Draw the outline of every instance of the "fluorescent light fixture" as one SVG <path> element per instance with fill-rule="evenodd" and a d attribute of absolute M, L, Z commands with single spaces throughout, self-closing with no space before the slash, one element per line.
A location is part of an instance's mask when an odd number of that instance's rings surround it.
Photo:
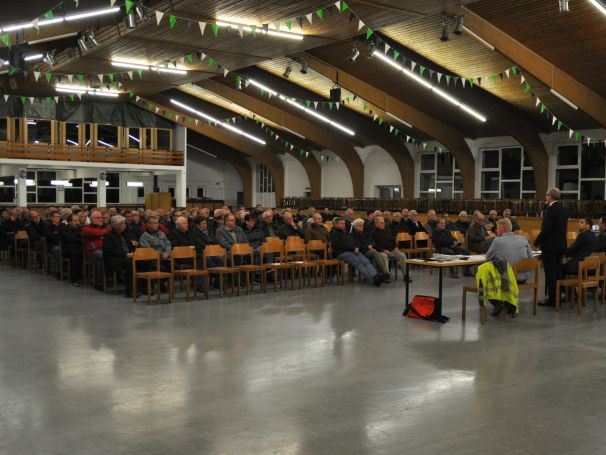
<path fill-rule="evenodd" d="M 170 99 L 171 103 L 176 105 L 205 119 L 214 122 L 231 131 L 241 135 L 258 143 L 265 146 L 266 142 L 265 141 L 247 133 L 240 129 L 232 125 L 223 122 L 209 115 L 199 111 L 191 107 L 173 99 Z"/>
<path fill-rule="evenodd" d="M 565 97 L 559 93 L 555 90 L 554 89 L 550 89 L 550 92 L 568 105 L 575 110 L 578 110 L 578 106 L 577 106 Z"/>
<path fill-rule="evenodd" d="M 412 125 L 395 115 L 387 111 L 386 110 L 386 115 L 398 121 L 406 126 L 410 128 L 412 128 Z"/>
<path fill-rule="evenodd" d="M 326 116 L 322 115 L 315 111 L 307 108 L 300 104 L 280 94 L 274 90 L 252 79 L 248 79 L 249 83 L 254 86 L 268 92 L 291 105 L 299 109 L 304 111 L 310 115 L 352 136 L 356 135 L 354 131 L 338 123 L 333 121 Z"/>
<path fill-rule="evenodd" d="M 78 146 L 78 143 L 70 139 L 66 139 L 67 142 L 73 145 Z"/>
<path fill-rule="evenodd" d="M 133 140 L 137 142 L 138 143 L 140 143 L 140 140 L 132 135 L 130 134 L 129 133 L 128 137 Z"/>
<path fill-rule="evenodd" d="M 302 135 L 284 126 L 281 126 L 282 129 L 302 139 L 306 139 L 305 136 Z"/>
<path fill-rule="evenodd" d="M 33 120 L 28 120 L 27 123 L 27 125 L 37 125 L 37 122 Z"/>
<path fill-rule="evenodd" d="M 108 143 L 98 139 L 98 143 L 107 147 L 113 148 L 114 146 Z"/>
<path fill-rule="evenodd" d="M 112 7 L 114 8 L 109 8 L 91 11 L 70 15 L 65 16 L 65 21 L 72 21 L 79 20 L 91 17 L 96 17 L 104 15 L 116 13 L 120 11 L 120 7 Z"/>
<path fill-rule="evenodd" d="M 26 186 L 35 186 L 35 181 L 32 179 L 26 179 Z M 14 184 L 18 184 L 19 181 L 16 177 L 14 180 Z"/>
<path fill-rule="evenodd" d="M 129 63 L 130 62 L 111 61 L 112 66 L 124 68 L 145 70 L 148 71 L 155 71 L 163 73 L 167 73 L 178 74 L 184 75 L 188 73 L 186 70 L 176 68 L 166 67 L 161 67 L 141 64 Z"/>
<path fill-rule="evenodd" d="M 469 106 L 461 102 L 440 88 L 430 83 L 426 80 L 399 64 L 380 52 L 375 50 L 372 55 L 389 64 L 395 68 L 401 71 L 406 75 L 424 86 L 451 103 L 457 106 L 480 121 L 485 122 L 487 118 Z"/>
<path fill-rule="evenodd" d="M 3 27 L 2 28 L 2 32 L 9 32 L 14 31 L 31 28 L 34 26 L 32 22 L 28 22 L 30 23 L 25 23 Z M 61 17 L 60 18 L 56 18 L 48 20 L 42 20 L 38 22 L 38 27 L 41 27 L 49 25 L 63 22 L 65 18 Z"/>
<path fill-rule="evenodd" d="M 69 187 L 73 186 L 70 182 L 69 180 L 51 180 L 51 185 L 56 186 L 62 186 Z"/>
<path fill-rule="evenodd" d="M 282 32 L 274 30 L 266 30 L 261 26 L 257 26 L 254 33 L 260 34 L 290 39 L 295 40 L 302 40 L 304 37 L 304 35 L 295 33 Z M 237 30 L 241 29 L 244 31 L 252 33 L 252 29 L 250 26 L 222 21 L 217 21 L 216 25 L 220 27 L 228 27 Z"/>
<path fill-rule="evenodd" d="M 77 32 L 71 32 L 73 33 L 69 33 L 50 37 L 37 40 L 28 41 L 29 46 L 30 45 L 34 45 L 49 42 L 63 39 L 75 36 L 79 35 L 78 34 Z"/>
<path fill-rule="evenodd" d="M 89 139 L 88 139 L 85 145 L 86 146 L 88 146 L 90 144 L 91 140 Z"/>
<path fill-rule="evenodd" d="M 190 144 L 187 145 L 187 146 L 192 149 L 204 154 L 212 158 L 217 159 L 217 155 L 215 155 L 197 147 Z"/>
<path fill-rule="evenodd" d="M 95 181 L 90 182 L 90 187 L 94 187 L 94 188 L 98 187 L 98 181 L 95 180 Z M 109 182 L 107 181 L 105 181 L 105 186 L 109 186 Z"/>
<path fill-rule="evenodd" d="M 431 193 L 438 193 L 442 192 L 442 189 L 440 188 L 432 188 L 428 189 L 428 192 Z"/>
<path fill-rule="evenodd" d="M 34 55 L 29 55 L 24 57 L 24 61 L 31 61 L 38 60 L 43 58 L 43 54 L 32 54 Z"/>
<path fill-rule="evenodd" d="M 606 6 L 599 1 L 597 0 L 589 0 L 591 4 L 593 4 L 599 10 L 604 14 L 606 15 Z"/>
<path fill-rule="evenodd" d="M 127 184 L 128 187 L 142 187 L 144 186 L 143 182 L 132 181 L 128 181 Z"/>
<path fill-rule="evenodd" d="M 55 89 L 58 92 L 62 93 L 66 93 L 97 96 L 110 97 L 114 98 L 119 96 L 119 93 L 110 91 L 93 89 L 87 88 L 83 88 L 71 86 L 56 86 Z"/>
<path fill-rule="evenodd" d="M 488 48 L 493 51 L 495 50 L 495 47 L 482 38 L 478 35 L 469 29 L 467 27 L 463 26 L 463 30 L 468 34 L 474 38 Z"/>

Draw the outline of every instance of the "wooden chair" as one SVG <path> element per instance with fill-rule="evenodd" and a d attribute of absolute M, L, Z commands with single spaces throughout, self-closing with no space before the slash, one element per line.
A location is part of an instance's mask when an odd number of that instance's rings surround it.
<path fill-rule="evenodd" d="M 597 256 L 600 260 L 600 271 L 599 275 L 600 289 L 601 290 L 600 297 L 600 304 L 604 304 L 605 300 L 606 284 L 606 253 L 602 252 L 595 252 L 590 256 Z"/>
<path fill-rule="evenodd" d="M 414 236 L 414 251 L 416 255 L 429 258 L 433 256 L 433 248 L 431 238 L 426 232 L 417 232 Z"/>
<path fill-rule="evenodd" d="M 234 268 L 235 257 L 241 258 L 241 264 L 237 265 L 238 270 L 245 274 L 247 296 L 252 288 L 254 291 L 254 281 L 250 279 L 250 273 L 259 273 L 261 279 L 260 284 L 263 293 L 266 293 L 266 285 L 265 266 L 255 264 L 254 257 L 254 250 L 248 243 L 243 243 L 239 244 L 233 244 L 231 251 L 231 264 Z"/>
<path fill-rule="evenodd" d="M 69 258 L 64 257 L 63 253 L 64 247 L 63 243 L 61 240 L 60 247 L 59 264 L 59 268 L 60 280 L 63 281 L 64 279 L 65 274 L 64 270 L 66 265 L 67 271 L 68 278 L 71 274 L 71 264 Z"/>
<path fill-rule="evenodd" d="M 533 281 L 528 280 L 524 283 L 518 283 L 518 290 L 529 289 L 533 289 L 533 315 L 536 315 L 537 311 L 538 297 L 539 269 L 539 260 L 536 258 L 524 258 L 517 262 L 513 268 L 514 272 L 516 275 L 521 272 L 532 272 L 533 276 Z"/>
<path fill-rule="evenodd" d="M 206 245 L 203 255 L 204 261 L 204 269 L 208 274 L 209 278 L 213 275 L 218 275 L 220 284 L 220 296 L 222 297 L 224 293 L 224 275 L 231 275 L 232 279 L 232 295 L 235 289 L 238 296 L 239 294 L 239 271 L 237 267 L 231 267 L 227 266 L 227 257 L 226 250 L 219 245 Z M 224 266 L 214 267 L 207 267 L 207 257 L 222 257 Z"/>
<path fill-rule="evenodd" d="M 42 265 L 42 269 L 44 273 L 49 273 L 48 254 L 46 240 L 45 238 L 42 238 L 40 250 L 31 249 L 31 243 L 30 248 L 31 265 L 34 271 L 38 271 L 38 263 L 40 262 Z"/>
<path fill-rule="evenodd" d="M 113 290 L 114 294 L 118 294 L 118 278 L 117 271 L 114 270 L 111 276 L 113 284 Z M 105 266 L 103 266 L 103 291 L 107 293 L 107 285 L 108 277 L 107 275 Z"/>
<path fill-rule="evenodd" d="M 155 283 L 167 278 L 169 281 L 168 291 L 169 295 L 169 303 L 172 302 L 173 277 L 171 273 L 160 271 L 160 254 L 152 248 L 137 248 L 134 252 L 132 258 L 132 297 L 133 303 L 136 303 L 137 293 L 137 282 L 139 278 L 147 281 L 147 287 L 148 305 L 151 304 L 151 285 L 153 281 Z M 137 272 L 137 263 L 142 261 L 151 261 L 155 262 L 155 271 Z M 160 289 L 157 289 L 158 303 L 160 303 Z"/>
<path fill-rule="evenodd" d="M 291 271 L 291 289 L 294 289 L 294 266 L 291 264 L 283 261 L 284 253 L 284 249 L 283 245 L 278 247 L 274 242 L 265 242 L 259 248 L 260 264 L 267 270 L 273 271 L 274 277 L 274 291 L 277 291 L 278 282 L 280 282 L 280 287 L 283 288 L 281 272 L 286 271 Z M 273 262 L 265 262 L 266 256 L 271 254 L 273 257 Z M 276 255 L 278 259 L 276 262 Z"/>
<path fill-rule="evenodd" d="M 23 230 L 24 231 L 17 231 L 14 236 L 15 265 L 19 265 L 19 258 L 21 258 L 21 264 L 23 267 L 27 267 L 29 260 L 30 243 L 29 238 L 27 231 Z M 27 244 L 25 246 L 21 243 L 25 242 Z"/>
<path fill-rule="evenodd" d="M 303 271 L 307 272 L 306 276 L 308 280 L 308 286 L 310 283 L 310 277 L 314 275 L 314 287 L 317 287 L 318 281 L 318 272 L 321 267 L 317 261 L 311 261 L 309 260 L 304 240 L 297 236 L 289 236 L 285 242 L 285 261 L 293 265 L 298 270 L 298 285 L 300 290 L 302 286 Z"/>
<path fill-rule="evenodd" d="M 560 293 L 561 287 L 576 288 L 577 293 L 576 304 L 577 314 L 580 315 L 581 305 L 585 305 L 587 289 L 594 288 L 594 306 L 593 311 L 597 312 L 597 296 L 600 285 L 600 266 L 601 262 L 599 257 L 593 256 L 589 256 L 579 263 L 578 274 L 576 277 L 558 280 L 556 284 L 556 311 L 560 310 Z"/>
<path fill-rule="evenodd" d="M 458 244 L 462 247 L 466 247 L 467 239 L 466 241 L 466 236 L 459 231 L 451 231 L 451 235 L 454 237 Z"/>
<path fill-rule="evenodd" d="M 336 281 L 338 286 L 340 280 L 342 286 L 344 283 L 344 268 L 345 262 L 337 258 L 330 258 L 327 244 L 320 240 L 310 240 L 306 245 L 308 257 L 310 261 L 318 261 L 322 268 L 322 284 L 326 286 L 327 280 L 327 276 L 326 267 L 335 267 L 337 271 L 336 276 L 337 280 Z"/>
<path fill-rule="evenodd" d="M 396 244 L 401 251 L 406 254 L 407 258 L 412 258 L 415 254 L 413 237 L 409 233 L 405 232 L 399 232 L 396 237 Z"/>
<path fill-rule="evenodd" d="M 186 301 L 190 301 L 190 294 L 191 280 L 201 277 L 205 277 L 204 282 L 204 291 L 205 297 L 208 301 L 208 275 L 205 270 L 197 268 L 196 257 L 196 251 L 194 246 L 182 246 L 172 248 L 171 261 L 171 271 L 173 278 L 180 277 L 181 284 L 183 288 L 183 281 L 186 280 Z M 184 268 L 175 268 L 175 261 L 184 260 L 189 261 L 191 267 L 189 264 Z M 194 298 L 197 297 L 197 286 L 194 282 Z M 174 296 L 174 288 L 172 292 Z M 173 287 L 174 285 L 174 279 L 173 280 Z"/>

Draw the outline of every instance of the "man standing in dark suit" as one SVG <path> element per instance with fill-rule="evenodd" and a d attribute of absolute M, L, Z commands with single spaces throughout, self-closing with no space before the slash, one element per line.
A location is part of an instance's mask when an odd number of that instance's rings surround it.
<path fill-rule="evenodd" d="M 598 250 L 598 237 L 591 231 L 592 225 L 592 219 L 581 219 L 578 221 L 579 233 L 575 241 L 563 254 L 571 258 L 563 265 L 563 274 L 576 275 L 578 272 L 578 263 Z"/>
<path fill-rule="evenodd" d="M 555 306 L 556 281 L 561 278 L 562 272 L 562 267 L 561 263 L 563 254 L 566 249 L 567 243 L 566 235 L 567 231 L 568 213 L 565 207 L 560 202 L 561 194 L 559 188 L 550 188 L 546 195 L 546 203 L 548 207 L 544 213 L 541 230 L 534 243 L 534 245 L 541 248 L 541 256 L 543 263 L 545 276 L 546 290 L 548 299 L 538 304 L 542 306 Z"/>

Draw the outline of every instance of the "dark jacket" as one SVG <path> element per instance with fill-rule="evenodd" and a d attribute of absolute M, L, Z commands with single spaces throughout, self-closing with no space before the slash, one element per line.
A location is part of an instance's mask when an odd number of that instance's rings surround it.
<path fill-rule="evenodd" d="M 516 219 L 517 218 L 512 217 L 510 218 L 509 218 L 512 224 L 512 231 L 516 231 L 521 229 L 520 225 L 519 224 Z"/>
<path fill-rule="evenodd" d="M 541 230 L 534 243 L 536 246 L 540 247 L 543 252 L 563 253 L 567 247 L 567 238 L 566 240 L 568 217 L 568 210 L 558 201 L 554 201 L 550 207 L 548 207 L 544 214 Z"/>
<path fill-rule="evenodd" d="M 329 242 L 330 237 L 328 231 L 324 225 L 312 223 L 308 227 L 305 232 L 305 241 L 307 242 L 310 240 L 321 240 L 326 243 L 330 243 Z"/>
<path fill-rule="evenodd" d="M 329 237 L 332 251 L 333 253 L 333 257 L 337 257 L 341 254 L 345 252 L 354 252 L 356 247 L 355 241 L 351 234 L 336 228 L 331 230 Z"/>
<path fill-rule="evenodd" d="M 208 230 L 204 232 L 197 227 L 195 227 L 192 234 L 193 234 L 194 245 L 196 249 L 197 256 L 202 257 L 206 245 L 211 245 L 216 244 L 213 237 Z"/>
<path fill-rule="evenodd" d="M 282 225 L 279 231 L 279 237 L 284 240 L 285 239 L 290 236 L 298 236 L 303 239 L 304 237 L 304 233 L 298 227 L 284 224 L 285 225 Z"/>
<path fill-rule="evenodd" d="M 360 252 L 365 253 L 369 250 L 369 245 L 374 245 L 374 240 L 368 232 L 362 231 L 360 232 L 355 229 L 353 229 L 351 233 L 355 243 L 356 247 L 359 248 Z"/>
<path fill-rule="evenodd" d="M 46 228 L 45 224 L 42 220 L 38 223 L 30 222 L 27 228 L 27 232 L 30 242 L 36 242 L 42 240 L 43 237 L 44 239 Z"/>
<path fill-rule="evenodd" d="M 48 223 L 45 227 L 45 231 L 44 235 L 46 238 L 46 246 L 49 251 L 56 246 L 60 246 L 61 240 L 61 235 L 63 228 L 64 224 L 60 223 L 57 225 L 51 224 L 53 223 Z"/>
<path fill-rule="evenodd" d="M 606 231 L 602 231 L 597 237 L 598 243 L 598 247 L 596 251 L 601 252 L 606 252 Z"/>
<path fill-rule="evenodd" d="M 126 229 L 122 234 L 118 234 L 113 228 L 103 237 L 103 259 L 106 272 L 111 272 L 115 270 L 121 270 L 129 265 L 126 261 L 128 253 L 134 252 L 134 248 L 130 234 Z M 121 238 L 124 238 L 126 250 L 124 250 Z"/>
<path fill-rule="evenodd" d="M 453 230 L 459 231 L 460 232 L 465 235 L 467 232 L 470 226 L 470 222 L 468 221 L 465 222 L 458 220 L 453 224 Z"/>
<path fill-rule="evenodd" d="M 375 243 L 375 249 L 380 252 L 385 251 L 383 250 L 391 251 L 395 249 L 396 245 L 394 240 L 390 233 L 387 229 L 375 229 L 369 234 Z"/>
<path fill-rule="evenodd" d="M 457 241 L 447 229 L 441 229 L 437 228 L 432 233 L 432 242 L 436 249 L 440 253 L 444 249 L 450 248 Z"/>
<path fill-rule="evenodd" d="M 131 237 L 138 241 L 144 231 L 143 230 L 143 223 L 139 222 L 140 223 L 132 223 L 127 225 L 127 229 L 130 233 Z"/>
<path fill-rule="evenodd" d="M 420 221 L 417 220 L 415 223 L 411 218 L 408 218 L 406 222 L 407 227 L 408 226 L 410 234 L 413 236 L 418 232 L 427 232 Z"/>
<path fill-rule="evenodd" d="M 63 226 L 61 233 L 61 240 L 64 248 L 82 248 L 82 244 L 81 233 L 82 230 L 81 225 L 74 229 L 70 229 L 69 225 L 63 225 Z"/>
<path fill-rule="evenodd" d="M 409 233 L 409 227 L 406 223 L 402 221 L 398 222 L 392 221 L 388 226 L 390 232 L 393 238 L 395 239 L 399 233 L 404 232 Z"/>
<path fill-rule="evenodd" d="M 565 250 L 564 255 L 571 257 L 570 262 L 576 265 L 569 265 L 569 267 L 578 268 L 578 263 L 590 255 L 598 249 L 598 238 L 589 230 L 583 232 L 579 233 L 573 244 Z"/>
<path fill-rule="evenodd" d="M 262 222 L 261 226 L 260 227 L 263 233 L 264 237 L 275 237 L 279 236 L 280 228 L 280 227 L 274 220 L 270 223 Z"/>
<path fill-rule="evenodd" d="M 175 229 L 175 230 L 171 232 L 168 238 L 171 244 L 171 248 L 182 246 L 194 246 L 194 241 L 192 233 L 188 230 L 185 232 L 179 229 Z"/>
<path fill-rule="evenodd" d="M 470 226 L 467 232 L 467 236 L 468 246 L 471 251 L 482 251 L 481 243 L 487 239 L 487 231 L 483 223 L 474 222 Z"/>
<path fill-rule="evenodd" d="M 249 229 L 245 222 L 242 229 L 246 237 L 248 244 L 253 248 L 257 248 L 264 242 L 265 238 L 262 231 L 256 227 L 256 224 L 253 229 Z"/>

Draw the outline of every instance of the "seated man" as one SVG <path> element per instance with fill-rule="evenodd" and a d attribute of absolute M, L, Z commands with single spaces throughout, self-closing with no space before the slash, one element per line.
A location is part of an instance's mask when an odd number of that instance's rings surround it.
<path fill-rule="evenodd" d="M 599 224 L 599 228 L 600 232 L 597 238 L 598 240 L 598 249 L 595 251 L 602 252 L 606 252 L 606 216 L 604 216 L 600 218 Z"/>
<path fill-rule="evenodd" d="M 153 216 L 149 218 L 147 225 L 147 230 L 140 236 L 139 245 L 142 247 L 152 248 L 160 254 L 160 258 L 163 270 L 166 271 L 170 268 L 168 262 L 172 249 L 171 244 L 164 232 L 160 230 L 160 225 L 159 218 Z"/>
<path fill-rule="evenodd" d="M 388 273 L 378 273 L 366 257 L 360 251 L 356 246 L 353 238 L 350 233 L 345 232 L 345 223 L 344 219 L 339 217 L 335 219 L 335 223 L 330 233 L 330 242 L 333 253 L 333 257 L 343 260 L 357 269 L 368 282 L 372 282 L 374 285 L 379 286 L 390 278 Z"/>
<path fill-rule="evenodd" d="M 449 255 L 470 255 L 470 251 L 459 246 L 457 241 L 447 229 L 447 222 L 445 218 L 440 218 L 436 227 L 432 234 L 432 241 L 437 253 Z"/>
<path fill-rule="evenodd" d="M 111 218 L 111 230 L 103 237 L 103 259 L 106 276 L 111 276 L 115 271 L 118 276 L 122 276 L 125 288 L 125 297 L 132 297 L 132 258 L 134 249 L 134 245 L 131 237 L 126 229 L 126 221 L 124 217 L 120 215 L 116 215 Z"/>
<path fill-rule="evenodd" d="M 247 243 L 247 240 L 243 230 L 235 224 L 235 216 L 230 213 L 224 216 L 223 225 L 218 228 L 215 234 L 216 242 L 226 250 L 228 261 L 231 256 L 231 249 L 234 244 L 239 243 Z"/>
<path fill-rule="evenodd" d="M 374 241 L 369 232 L 364 231 L 364 219 L 359 218 L 352 221 L 352 230 L 351 235 L 353 236 L 356 246 L 362 254 L 363 254 L 368 258 L 375 269 L 382 273 L 388 273 L 389 269 L 388 265 L 389 259 L 386 253 L 377 251 L 374 247 Z"/>
<path fill-rule="evenodd" d="M 329 235 L 328 231 L 322 222 L 322 216 L 318 213 L 313 214 L 313 223 L 308 223 L 307 228 L 305 232 L 305 241 L 307 242 L 310 240 L 320 240 L 328 244 L 329 240 Z"/>
<path fill-rule="evenodd" d="M 244 217 L 244 225 L 242 229 L 245 235 L 247 242 L 255 251 L 255 256 L 257 255 L 258 249 L 264 241 L 265 238 L 262 231 L 256 226 L 257 222 L 256 218 L 251 214 L 246 214 Z"/>
<path fill-rule="evenodd" d="M 279 230 L 279 237 L 284 240 L 290 236 L 298 236 L 303 239 L 304 238 L 304 234 L 299 227 L 295 224 L 292 213 L 286 210 L 283 215 L 283 219 L 284 223 Z"/>
<path fill-rule="evenodd" d="M 72 214 L 67 225 L 63 227 L 61 234 L 61 240 L 64 256 L 69 259 L 69 265 L 70 281 L 73 287 L 79 286 L 79 282 L 81 277 L 83 252 L 81 236 L 82 227 L 79 220 L 79 216 Z"/>
<path fill-rule="evenodd" d="M 412 210 L 409 212 L 409 216 L 406 222 L 409 229 L 410 234 L 414 237 L 417 232 L 427 232 L 423 225 L 418 219 L 418 213 L 416 210 Z"/>
<path fill-rule="evenodd" d="M 28 223 L 26 228 L 30 243 L 30 249 L 37 251 L 42 251 L 45 238 L 46 227 L 40 216 L 39 212 L 32 210 L 30 213 L 30 219 Z"/>
<path fill-rule="evenodd" d="M 377 216 L 375 219 L 375 228 L 371 233 L 377 251 L 384 253 L 400 267 L 404 275 L 406 275 L 406 255 L 398 249 L 395 241 L 388 230 L 385 227 L 385 222 L 383 216 Z"/>
<path fill-rule="evenodd" d="M 82 244 L 87 260 L 91 262 L 95 267 L 94 287 L 98 290 L 103 290 L 103 236 L 108 233 L 111 227 L 103 225 L 103 217 L 100 211 L 94 210 L 90 216 L 90 224 L 82 227 Z"/>
<path fill-rule="evenodd" d="M 579 233 L 573 244 L 565 250 L 564 255 L 570 258 L 563 266 L 563 271 L 564 275 L 576 275 L 578 272 L 578 264 L 584 259 L 589 256 L 598 249 L 598 239 L 591 231 L 592 223 L 592 219 L 579 219 L 578 223 Z"/>
<path fill-rule="evenodd" d="M 194 241 L 192 232 L 189 229 L 188 218 L 181 216 L 175 220 L 176 228 L 171 232 L 168 238 L 172 248 L 186 246 L 194 246 Z M 175 268 L 193 268 L 193 260 L 181 259 L 183 260 L 175 260 Z M 202 268 L 201 263 L 199 268 Z"/>
<path fill-rule="evenodd" d="M 45 231 L 46 244 L 47 252 L 53 259 L 54 270 L 56 274 L 58 280 L 60 277 L 59 267 L 60 267 L 59 261 L 60 257 L 61 233 L 64 225 L 61 222 L 61 216 L 59 211 L 54 211 L 50 217 L 50 221 L 46 224 Z"/>
<path fill-rule="evenodd" d="M 498 219 L 498 212 L 495 210 L 489 210 L 489 215 L 486 221 L 490 226 L 486 228 L 492 230 L 493 233 L 496 233 L 496 223 Z"/>
<path fill-rule="evenodd" d="M 437 215 L 435 210 L 432 209 L 427 212 L 427 222 L 424 226 L 425 230 L 431 235 L 433 231 L 437 226 L 438 218 L 437 220 Z"/>
<path fill-rule="evenodd" d="M 466 211 L 462 211 L 459 213 L 458 220 L 453 224 L 453 229 L 458 231 L 462 233 L 465 236 L 470 226 L 470 221 L 469 223 L 468 215 Z"/>
<path fill-rule="evenodd" d="M 392 220 L 388 227 L 392 237 L 395 239 L 399 233 L 409 233 L 409 228 L 403 220 L 402 222 L 402 216 L 401 212 L 397 211 L 393 213 Z"/>
<path fill-rule="evenodd" d="M 526 238 L 520 235 L 515 235 L 512 231 L 512 226 L 511 221 L 507 218 L 503 218 L 497 221 L 497 237 L 493 240 L 489 249 L 486 255 L 486 259 L 491 261 L 496 258 L 500 258 L 508 262 L 513 268 L 520 259 L 532 257 L 532 250 Z M 521 272 L 516 278 L 519 283 L 525 283 L 528 278 L 528 272 Z"/>
<path fill-rule="evenodd" d="M 477 209 L 474 213 L 474 222 L 470 225 L 467 234 L 468 247 L 470 251 L 480 253 L 486 253 L 490 247 L 493 239 L 489 239 L 487 228 L 492 227 L 485 222 L 485 218 L 482 212 Z"/>
<path fill-rule="evenodd" d="M 511 213 L 511 209 L 505 209 L 503 212 L 503 216 L 504 218 L 508 218 L 511 222 L 512 226 L 512 231 L 517 231 L 521 229 L 520 225 L 519 224 L 515 218 L 512 218 Z"/>

